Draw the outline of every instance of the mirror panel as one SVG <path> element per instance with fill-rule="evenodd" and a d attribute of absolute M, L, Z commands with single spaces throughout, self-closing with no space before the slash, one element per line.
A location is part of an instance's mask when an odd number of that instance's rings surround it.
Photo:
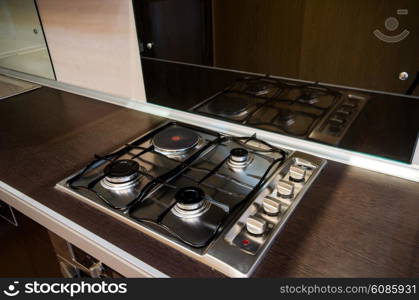
<path fill-rule="evenodd" d="M 35 0 L 0 0 L 0 67 L 35 75 L 51 79 L 55 79 L 54 72 L 45 40 L 36 5 Z"/>
<path fill-rule="evenodd" d="M 404 162 L 411 163 L 419 130 L 419 92 L 417 88 L 419 68 L 419 39 L 416 31 L 419 27 L 419 2 L 412 0 L 399 1 L 381 0 L 362 1 L 336 0 L 262 0 L 258 1 L 244 0 L 147 0 L 134 2 L 147 98 L 149 102 L 248 126 Z"/>

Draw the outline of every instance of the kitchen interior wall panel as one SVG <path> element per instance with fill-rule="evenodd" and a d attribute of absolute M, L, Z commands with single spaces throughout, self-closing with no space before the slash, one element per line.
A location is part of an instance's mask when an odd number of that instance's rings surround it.
<path fill-rule="evenodd" d="M 280 0 L 262 0 L 258 1 L 248 0 L 213 0 L 214 26 L 214 50 L 215 66 L 225 68 L 303 79 L 399 93 L 405 93 L 414 80 L 419 62 L 419 37 L 417 33 L 417 17 L 419 10 L 419 0 L 402 0 L 398 1 L 384 0 L 298 0 L 294 1 Z M 397 43 L 386 43 L 375 37 L 372 32 L 377 29 L 391 37 L 405 30 L 410 31 L 410 36 Z M 393 32 L 386 31 L 384 23 L 389 16 L 398 19 L 399 27 Z M 403 71 L 409 72 L 409 80 L 399 81 L 398 74 Z M 397 9 L 407 9 L 407 14 L 397 16 Z M 418 88 L 413 95 L 419 95 Z"/>
<path fill-rule="evenodd" d="M 419 37 L 416 32 L 418 28 L 416 18 L 419 11 L 419 1 L 411 0 L 392 1 L 388 0 L 339 0 L 324 0 L 320 2 L 312 0 L 306 0 L 303 35 L 301 49 L 300 72 L 299 77 L 306 80 L 312 80 L 378 90 L 403 93 L 408 89 L 418 71 L 419 59 Z M 405 29 L 410 31 L 410 35 L 405 39 L 397 43 L 386 43 L 375 37 L 372 32 L 377 29 L 392 37 Z M 389 17 L 395 17 L 399 22 L 399 28 L 394 32 L 386 32 L 384 22 Z M 412 76 L 406 81 L 398 80 L 398 74 L 403 71 L 407 72 Z M 397 15 L 397 9 L 408 9 L 408 15 Z"/>
<path fill-rule="evenodd" d="M 58 81 L 86 88 L 141 101 L 145 101 L 145 96 L 137 38 L 131 0 L 74 0 L 70 1 L 64 0 L 37 0 L 39 11 Z"/>
<path fill-rule="evenodd" d="M 305 0 L 286 1 L 266 0 L 255 1 L 251 0 L 214 0 L 213 5 L 214 31 L 214 56 L 215 66 L 240 70 L 293 77 L 298 77 L 302 32 Z"/>

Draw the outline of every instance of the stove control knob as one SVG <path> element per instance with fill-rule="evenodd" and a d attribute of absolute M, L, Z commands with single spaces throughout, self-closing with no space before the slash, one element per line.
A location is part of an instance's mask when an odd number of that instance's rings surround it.
<path fill-rule="evenodd" d="M 267 222 L 263 219 L 259 217 L 253 216 L 249 216 L 247 219 L 246 224 L 246 228 L 249 233 L 255 235 L 261 235 L 266 231 L 267 227 Z"/>
<path fill-rule="evenodd" d="M 343 103 L 344 108 L 345 107 L 352 108 L 356 108 L 358 105 L 358 101 L 355 99 L 348 99 L 347 101 Z"/>
<path fill-rule="evenodd" d="M 342 127 L 340 126 L 330 125 L 329 128 L 330 132 L 334 134 L 339 134 L 339 133 L 342 129 Z"/>
<path fill-rule="evenodd" d="M 302 167 L 296 165 L 292 165 L 290 168 L 289 173 L 290 180 L 296 182 L 304 182 L 306 173 L 306 170 Z"/>
<path fill-rule="evenodd" d="M 333 125 L 340 126 L 344 124 L 346 120 L 345 119 L 340 117 L 336 115 L 332 117 L 329 121 L 330 124 Z"/>
<path fill-rule="evenodd" d="M 277 187 L 277 192 L 278 196 L 285 198 L 292 198 L 294 193 L 294 186 L 292 183 L 284 181 L 283 182 L 282 180 L 278 182 Z"/>
<path fill-rule="evenodd" d="M 344 107 L 340 108 L 336 111 L 336 114 L 340 116 L 345 117 L 349 116 L 353 111 L 351 108 L 347 108 Z"/>
<path fill-rule="evenodd" d="M 268 215 L 275 216 L 273 215 L 278 215 L 281 211 L 281 202 L 277 200 L 270 198 L 265 198 L 264 200 L 263 198 L 262 204 L 264 212 Z"/>

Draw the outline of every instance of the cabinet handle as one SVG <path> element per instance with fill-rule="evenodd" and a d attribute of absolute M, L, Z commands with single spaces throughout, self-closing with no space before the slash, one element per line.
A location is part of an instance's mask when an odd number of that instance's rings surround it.
<path fill-rule="evenodd" d="M 404 72 L 400 72 L 398 77 L 399 77 L 400 80 L 404 81 L 408 79 L 409 78 L 409 74 L 408 73 L 403 71 Z"/>

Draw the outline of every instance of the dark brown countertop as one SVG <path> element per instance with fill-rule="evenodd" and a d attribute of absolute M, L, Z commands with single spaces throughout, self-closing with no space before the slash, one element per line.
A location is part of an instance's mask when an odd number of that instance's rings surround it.
<path fill-rule="evenodd" d="M 68 195 L 54 189 L 55 183 L 79 170 L 91 160 L 94 153 L 104 154 L 112 150 L 151 129 L 164 120 L 154 116 L 48 88 L 43 88 L 0 101 L 0 180 L 8 184 L 170 276 L 187 277 L 209 277 L 221 275 L 202 264 L 106 215 Z M 278 240 L 255 273 L 257 277 L 314 276 L 419 276 L 419 265 L 417 258 L 419 239 L 419 184 L 336 163 L 330 161 L 292 217 Z"/>

